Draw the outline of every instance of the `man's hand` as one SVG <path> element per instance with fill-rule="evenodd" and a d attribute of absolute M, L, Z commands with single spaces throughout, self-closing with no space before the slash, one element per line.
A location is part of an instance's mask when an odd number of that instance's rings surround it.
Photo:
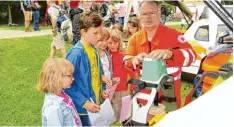
<path fill-rule="evenodd" d="M 147 56 L 150 57 L 152 59 L 156 59 L 157 60 L 161 58 L 164 59 L 170 59 L 171 58 L 173 54 L 172 51 L 171 51 L 167 49 L 161 49 L 163 50 L 158 49 L 153 51 Z"/>
<path fill-rule="evenodd" d="M 102 97 L 103 99 L 107 99 L 109 95 L 108 94 L 105 90 L 103 93 L 102 91 Z"/>
<path fill-rule="evenodd" d="M 136 69 L 136 66 L 142 62 L 144 58 L 148 56 L 146 53 L 142 53 L 140 54 L 139 54 L 132 59 L 132 64 L 134 69 Z"/>
<path fill-rule="evenodd" d="M 112 85 L 112 81 L 106 77 L 107 76 L 102 75 L 102 82 L 104 82 L 107 86 L 109 89 Z"/>
<path fill-rule="evenodd" d="M 96 104 L 89 101 L 85 104 L 84 108 L 88 111 L 93 113 L 97 113 L 100 109 L 100 106 Z"/>

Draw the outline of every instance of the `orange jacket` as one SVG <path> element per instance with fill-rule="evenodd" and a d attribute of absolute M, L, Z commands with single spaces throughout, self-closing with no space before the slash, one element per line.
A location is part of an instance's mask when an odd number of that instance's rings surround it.
<path fill-rule="evenodd" d="M 123 60 L 126 66 L 131 68 L 132 66 L 132 57 L 144 52 L 148 54 L 149 53 L 154 50 L 159 49 L 169 49 L 173 52 L 173 57 L 170 59 L 166 60 L 166 65 L 168 74 L 172 75 L 174 78 L 176 89 L 175 95 L 176 97 L 177 103 L 177 107 L 179 108 L 181 104 L 180 99 L 180 87 L 181 83 L 180 78 L 182 70 L 181 67 L 185 66 L 189 66 L 195 61 L 196 57 L 196 55 L 191 46 L 188 42 L 184 40 L 183 36 L 178 32 L 177 31 L 166 26 L 160 24 L 157 29 L 155 34 L 149 43 L 149 41 L 148 41 L 145 29 L 142 29 L 136 33 L 130 38 L 128 48 L 125 55 Z"/>

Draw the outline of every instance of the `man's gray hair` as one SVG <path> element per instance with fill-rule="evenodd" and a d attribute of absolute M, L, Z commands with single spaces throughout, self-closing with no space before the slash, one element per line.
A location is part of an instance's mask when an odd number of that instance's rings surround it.
<path fill-rule="evenodd" d="M 146 3 L 144 2 L 155 4 L 158 8 L 160 6 L 158 1 L 152 0 L 151 1 L 147 0 L 144 0 L 140 3 L 139 8 L 141 7 L 143 3 Z"/>

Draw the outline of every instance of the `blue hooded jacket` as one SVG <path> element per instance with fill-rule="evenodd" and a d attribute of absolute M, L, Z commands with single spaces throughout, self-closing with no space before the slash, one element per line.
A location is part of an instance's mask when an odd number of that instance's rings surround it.
<path fill-rule="evenodd" d="M 66 89 L 65 92 L 67 94 L 71 97 L 74 103 L 79 114 L 80 115 L 88 114 L 85 108 L 83 107 L 87 100 L 91 101 L 90 98 L 96 103 L 96 98 L 94 92 L 92 88 L 92 83 L 90 62 L 87 54 L 81 42 L 78 42 L 75 46 L 71 48 L 67 54 L 66 59 L 72 63 L 75 69 L 73 76 L 74 76 L 74 80 L 70 88 Z M 97 51 L 94 46 L 92 46 L 95 50 L 96 58 L 98 63 L 97 63 L 100 75 L 100 80 L 103 73 L 102 69 L 101 64 L 100 58 Z M 102 84 L 100 84 L 101 86 L 101 91 L 99 92 L 102 92 L 103 86 L 102 88 Z M 100 99 L 101 101 L 101 96 Z"/>

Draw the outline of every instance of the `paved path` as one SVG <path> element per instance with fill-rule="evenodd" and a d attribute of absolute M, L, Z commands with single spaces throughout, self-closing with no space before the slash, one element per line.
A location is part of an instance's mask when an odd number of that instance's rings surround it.
<path fill-rule="evenodd" d="M 27 32 L 20 30 L 0 30 L 0 39 L 6 39 L 13 38 L 22 37 L 26 37 L 39 36 L 48 35 L 52 33 L 51 30 L 52 29 L 47 29 L 49 30 L 45 30 L 37 31 Z"/>

